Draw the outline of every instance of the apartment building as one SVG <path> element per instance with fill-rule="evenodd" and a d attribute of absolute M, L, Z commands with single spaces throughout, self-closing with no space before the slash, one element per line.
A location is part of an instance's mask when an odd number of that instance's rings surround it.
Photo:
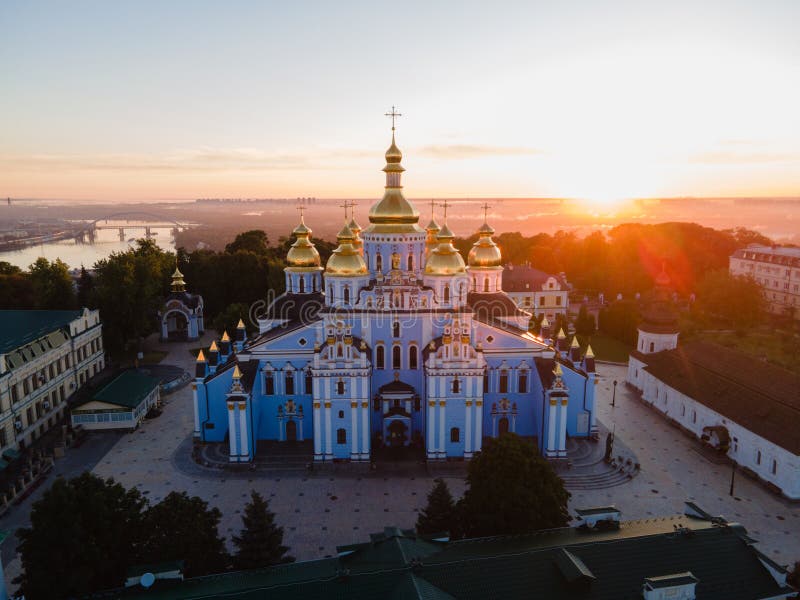
<path fill-rule="evenodd" d="M 762 287 L 771 313 L 783 315 L 790 315 L 800 320 L 800 248 L 763 246 L 753 244 L 744 249 L 737 250 L 729 259 L 729 270 L 732 275 L 752 276 Z"/>
<path fill-rule="evenodd" d="M 570 286 L 564 273 L 556 275 L 547 273 L 533 267 L 529 264 L 517 265 L 507 264 L 503 274 L 503 289 L 515 302 L 519 308 L 537 315 L 544 314 L 549 321 L 553 321 L 556 314 L 567 316 Z"/>
<path fill-rule="evenodd" d="M 102 339 L 102 327 L 98 311 L 84 308 L 76 310 L 0 310 L 0 452 L 15 452 L 28 446 L 61 420 L 67 413 L 67 401 L 75 392 L 104 367 L 104 353 Z"/>

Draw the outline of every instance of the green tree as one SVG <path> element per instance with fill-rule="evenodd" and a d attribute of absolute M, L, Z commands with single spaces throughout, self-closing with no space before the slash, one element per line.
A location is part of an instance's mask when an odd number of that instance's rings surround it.
<path fill-rule="evenodd" d="M 419 515 L 416 525 L 417 532 L 421 534 L 432 534 L 446 532 L 457 538 L 457 520 L 456 505 L 445 481 L 440 478 L 434 479 L 434 485 L 427 497 L 427 505 Z"/>
<path fill-rule="evenodd" d="M 754 325 L 761 319 L 765 311 L 765 304 L 762 287 L 751 277 L 739 276 L 733 276 L 725 268 L 708 273 L 697 286 L 697 309 L 712 319 L 720 319 L 741 329 Z"/>
<path fill-rule="evenodd" d="M 536 530 L 566 526 L 569 520 L 567 509 L 569 494 L 563 486 L 563 482 L 534 446 L 513 433 L 508 433 L 496 439 L 487 439 L 481 451 L 469 464 L 466 482 L 468 487 L 459 505 L 460 520 L 466 537 L 529 533 Z"/>
<path fill-rule="evenodd" d="M 14 582 L 21 584 L 20 593 L 33 600 L 81 596 L 95 591 L 119 586 L 124 580 L 126 569 L 134 559 L 138 538 L 141 533 L 142 511 L 146 502 L 135 488 L 128 490 L 111 479 L 104 480 L 87 472 L 70 480 L 57 478 L 41 499 L 34 503 L 31 512 L 31 527 L 18 530 L 23 572 Z"/>
<path fill-rule="evenodd" d="M 595 333 L 596 327 L 594 315 L 588 313 L 585 303 L 580 308 L 575 324 L 576 333 L 583 336 L 590 336 Z"/>
<path fill-rule="evenodd" d="M 208 508 L 208 503 L 197 496 L 190 497 L 184 492 L 170 492 L 161 502 L 148 508 L 143 517 L 143 531 L 147 533 L 141 551 L 141 562 L 164 562 L 184 559 L 184 576 L 191 577 L 216 573 L 226 570 L 229 560 L 225 547 L 224 538 L 219 537 L 218 528 L 221 514 L 218 508 Z"/>
<path fill-rule="evenodd" d="M 0 261 L 0 275 L 13 275 L 21 273 L 21 269 L 18 267 L 6 261 Z"/>
<path fill-rule="evenodd" d="M 40 256 L 29 268 L 30 277 L 36 298 L 36 307 L 42 309 L 64 310 L 74 308 L 77 304 L 71 276 L 67 265 L 59 259 L 52 262 Z"/>
<path fill-rule="evenodd" d="M 77 302 L 79 307 L 92 307 L 94 286 L 94 278 L 88 273 L 82 264 L 80 274 L 77 284 Z"/>
<path fill-rule="evenodd" d="M 266 233 L 262 230 L 250 230 L 237 235 L 233 242 L 226 245 L 225 249 L 225 253 L 250 252 L 257 255 L 264 256 L 268 254 L 268 238 Z"/>
<path fill-rule="evenodd" d="M 239 536 L 235 536 L 231 539 L 238 550 L 233 557 L 233 565 L 236 570 L 243 570 L 252 569 L 287 563 L 294 562 L 294 557 L 287 555 L 289 548 L 283 545 L 283 528 L 275 524 L 274 520 L 275 516 L 269 509 L 268 501 L 253 489 L 250 502 L 245 505 L 242 519 L 244 527 Z"/>
<path fill-rule="evenodd" d="M 240 319 L 244 322 L 248 332 L 252 332 L 253 326 L 247 327 L 249 323 L 249 305 L 241 303 L 235 303 L 229 305 L 214 318 L 213 325 L 214 329 L 221 335 L 226 331 L 233 338 L 238 323 Z"/>

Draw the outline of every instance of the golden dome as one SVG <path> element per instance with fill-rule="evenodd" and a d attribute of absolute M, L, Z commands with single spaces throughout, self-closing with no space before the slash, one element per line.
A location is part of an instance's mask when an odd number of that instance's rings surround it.
<path fill-rule="evenodd" d="M 346 222 L 337 236 L 340 245 L 332 253 L 327 263 L 325 271 L 325 276 L 355 276 L 367 274 L 368 272 L 366 265 L 362 257 L 353 244 L 356 238 Z"/>
<path fill-rule="evenodd" d="M 452 243 L 455 236 L 445 222 L 437 237 L 439 244 L 430 254 L 426 262 L 425 270 L 425 274 L 430 275 L 453 275 L 465 273 L 465 264 L 462 257 Z"/>
<path fill-rule="evenodd" d="M 440 230 L 441 229 L 432 217 L 432 219 L 431 220 L 426 227 L 426 231 L 430 234 L 437 234 Z"/>
<path fill-rule="evenodd" d="M 310 240 L 311 229 L 307 227 L 301 217 L 301 222 L 292 232 L 297 238 L 290 248 L 287 254 L 287 263 L 289 268 L 316 268 L 320 267 L 321 261 L 319 254 L 314 245 Z"/>
<path fill-rule="evenodd" d="M 378 233 L 413 233 L 422 231 L 417 224 L 419 220 L 419 212 L 404 196 L 402 192 L 401 175 L 404 169 L 400 163 L 402 159 L 402 154 L 395 144 L 393 133 L 392 143 L 386 154 L 386 164 L 383 170 L 386 174 L 385 192 L 381 200 L 374 204 L 369 211 L 369 220 L 371 225 L 367 231 Z"/>
<path fill-rule="evenodd" d="M 479 236 L 478 240 L 475 242 L 468 255 L 468 264 L 472 267 L 500 267 L 502 262 L 502 257 L 500 249 L 492 238 L 494 230 L 488 223 L 484 222 L 478 230 Z"/>
<path fill-rule="evenodd" d="M 392 141 L 390 146 L 387 150 L 385 154 L 387 164 L 400 163 L 402 159 L 402 153 L 395 143 L 395 137 L 393 132 L 392 137 Z"/>
<path fill-rule="evenodd" d="M 185 291 L 186 284 L 183 275 L 177 266 L 177 260 L 176 263 L 176 268 L 172 276 L 171 291 L 176 292 L 180 292 Z"/>

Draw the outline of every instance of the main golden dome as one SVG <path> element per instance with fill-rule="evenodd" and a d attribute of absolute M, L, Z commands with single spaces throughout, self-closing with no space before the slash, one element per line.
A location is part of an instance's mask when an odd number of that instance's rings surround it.
<path fill-rule="evenodd" d="M 321 261 L 320 256 L 314 245 L 310 240 L 312 230 L 306 226 L 301 217 L 301 222 L 292 232 L 296 239 L 290 248 L 287 254 L 287 263 L 290 268 L 315 268 L 320 267 Z"/>
<path fill-rule="evenodd" d="M 392 142 L 386 153 L 386 164 L 383 170 L 386 174 L 386 180 L 385 191 L 382 199 L 371 207 L 369 214 L 369 220 L 372 225 L 367 232 L 388 233 L 409 233 L 422 231 L 417 224 L 419 220 L 419 212 L 404 196 L 402 191 L 401 176 L 404 169 L 400 163 L 402 159 L 402 153 L 396 145 L 393 132 Z"/>
<path fill-rule="evenodd" d="M 345 223 L 337 236 L 339 246 L 332 253 L 327 263 L 325 271 L 325 276 L 355 276 L 367 274 L 368 270 L 363 258 L 353 244 L 355 237 L 349 226 Z"/>

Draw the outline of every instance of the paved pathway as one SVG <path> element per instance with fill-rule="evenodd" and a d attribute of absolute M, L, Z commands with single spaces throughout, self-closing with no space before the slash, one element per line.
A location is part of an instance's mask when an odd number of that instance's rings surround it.
<path fill-rule="evenodd" d="M 187 386 L 169 397 L 162 416 L 144 424 L 137 432 L 124 435 L 93 468 L 101 476 L 113 476 L 126 486 L 136 486 L 155 503 L 173 490 L 186 490 L 189 494 L 201 496 L 222 511 L 221 532 L 228 540 L 241 529 L 241 510 L 253 488 L 269 498 L 278 523 L 285 527 L 285 542 L 298 559 L 311 559 L 335 554 L 336 545 L 367 541 L 369 533 L 382 530 L 385 525 L 412 527 L 432 485 L 432 476 L 400 469 L 390 476 L 347 473 L 271 476 L 246 473 L 211 472 L 193 464 L 188 456 L 192 426 L 191 386 Z M 693 500 L 710 513 L 741 521 L 760 542 L 759 547 L 781 564 L 800 559 L 800 505 L 789 505 L 746 477 L 737 477 L 736 500 L 728 495 L 730 470 L 708 461 L 696 451 L 697 444 L 640 403 L 621 383 L 617 389 L 616 408 L 610 408 L 612 379 L 624 380 L 625 367 L 602 365 L 598 368 L 604 377 L 597 389 L 600 420 L 607 426 L 616 428 L 617 440 L 632 450 L 641 464 L 641 472 L 628 483 L 604 489 L 574 489 L 569 509 L 615 503 L 626 519 L 641 519 L 682 513 L 684 500 Z M 170 354 L 164 362 L 180 365 L 191 371 L 195 363 L 188 350 L 200 343 L 169 344 Z M 445 476 L 454 496 L 463 493 L 463 478 L 457 475 Z M 18 567 L 13 560 L 6 573 L 9 578 Z"/>

